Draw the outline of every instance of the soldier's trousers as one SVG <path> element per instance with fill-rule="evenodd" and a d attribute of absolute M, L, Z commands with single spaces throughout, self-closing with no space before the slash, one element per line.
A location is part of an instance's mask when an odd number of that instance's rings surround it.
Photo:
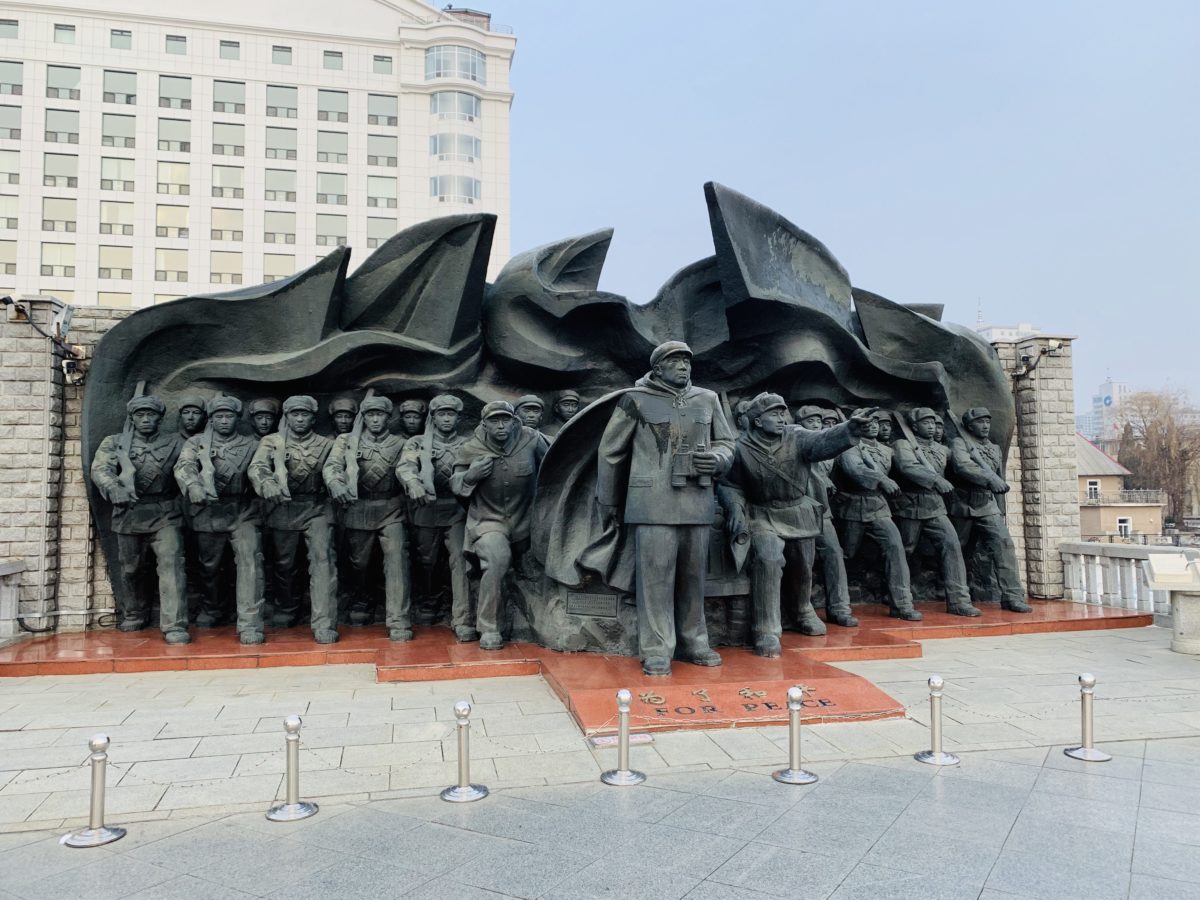
<path fill-rule="evenodd" d="M 117 534 L 119 561 L 129 592 L 130 601 L 123 611 L 124 619 L 146 621 L 149 613 L 149 600 L 138 577 L 139 570 L 146 564 L 148 555 L 152 553 L 155 558 L 160 606 L 160 627 L 163 632 L 188 630 L 188 618 L 182 529 L 177 526 L 166 526 L 151 534 Z"/>
<path fill-rule="evenodd" d="M 445 526 L 418 526 L 414 528 L 414 540 L 423 573 L 423 581 L 427 590 L 431 588 L 434 573 L 440 563 L 442 551 L 446 550 L 452 598 L 451 617 L 451 627 L 475 628 L 471 607 L 470 587 L 464 555 L 465 531 L 465 521 Z"/>
<path fill-rule="evenodd" d="M 925 519 L 897 518 L 896 523 L 901 534 L 906 554 L 911 557 L 923 536 L 929 540 L 937 554 L 948 606 L 965 606 L 970 604 L 970 596 L 967 584 L 965 563 L 958 535 L 954 526 L 946 515 Z"/>
<path fill-rule="evenodd" d="M 975 553 L 982 553 L 989 559 L 995 571 L 1001 594 L 1001 600 L 1005 602 L 1025 602 L 1025 593 L 1017 567 L 1014 544 L 1004 518 L 1000 514 L 980 517 L 954 517 L 952 521 L 961 546 L 964 558 L 969 558 Z"/>
<path fill-rule="evenodd" d="M 707 563 L 708 542 L 711 529 L 709 525 L 668 525 L 634 524 L 633 528 L 635 549 L 635 586 L 638 621 L 639 655 L 643 661 L 651 657 L 675 658 L 677 647 L 681 658 L 687 659 L 710 650 L 704 610 L 704 585 Z"/>
<path fill-rule="evenodd" d="M 311 626 L 313 631 L 336 630 L 337 606 L 337 579 L 333 545 L 333 522 L 325 516 L 318 516 L 308 521 L 303 531 L 270 529 L 271 542 L 274 553 L 275 605 L 278 612 L 297 617 L 299 606 L 293 590 L 293 578 L 300 539 L 305 541 L 308 559 L 311 605 Z"/>
<path fill-rule="evenodd" d="M 815 554 L 815 538 L 785 540 L 771 532 L 758 532 L 751 535 L 749 570 L 752 619 L 752 634 L 755 639 L 771 636 L 778 638 L 782 635 L 781 585 L 785 577 L 789 582 L 788 598 L 798 607 L 791 611 L 793 620 L 799 622 L 802 604 L 811 604 L 812 573 Z"/>
<path fill-rule="evenodd" d="M 479 560 L 481 571 L 476 622 L 474 626 L 481 634 L 501 633 L 503 622 L 503 581 L 512 564 L 514 556 L 518 556 L 529 542 L 524 540 L 515 545 L 511 543 L 507 533 L 493 530 L 482 535 L 474 543 L 473 552 Z"/>
<path fill-rule="evenodd" d="M 868 522 L 841 520 L 839 534 L 846 559 L 851 559 L 857 554 L 864 536 L 874 541 L 879 547 L 884 559 L 885 576 L 892 605 L 899 609 L 912 608 L 911 579 L 902 537 L 892 519 L 888 517 Z"/>
<path fill-rule="evenodd" d="M 219 593 L 221 586 L 219 574 L 226 547 L 231 546 L 236 573 L 237 632 L 263 632 L 263 593 L 264 589 L 263 560 L 261 533 L 257 525 L 244 523 L 231 532 L 195 532 L 198 554 L 197 561 L 201 576 L 205 610 L 218 615 L 222 611 Z"/>
<path fill-rule="evenodd" d="M 361 602 L 369 589 L 367 582 L 370 561 L 377 542 L 381 551 L 384 577 L 386 626 L 390 629 L 411 629 L 411 590 L 410 569 L 405 526 L 403 522 L 396 522 L 377 530 L 344 529 L 343 534 L 347 557 L 350 594 L 355 601 Z"/>
<path fill-rule="evenodd" d="M 822 517 L 822 531 L 815 539 L 815 551 L 823 571 L 825 589 L 826 609 L 831 614 L 850 614 L 851 610 L 844 553 L 832 518 L 827 515 Z"/>

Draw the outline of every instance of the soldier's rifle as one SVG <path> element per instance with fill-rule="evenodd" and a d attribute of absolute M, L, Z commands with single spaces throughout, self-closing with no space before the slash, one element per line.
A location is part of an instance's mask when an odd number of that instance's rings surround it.
<path fill-rule="evenodd" d="M 358 500 L 359 458 L 359 451 L 364 422 L 364 413 L 360 402 L 351 432 L 347 441 L 346 464 L 346 473 L 347 485 L 351 498 Z M 374 388 L 369 387 L 363 399 L 363 403 L 374 396 L 375 392 Z"/>
<path fill-rule="evenodd" d="M 132 461 L 131 453 L 134 430 L 132 415 L 127 414 L 121 434 L 116 443 L 116 452 L 118 464 L 117 482 L 125 491 L 129 503 L 136 503 L 138 498 L 136 492 L 136 469 Z M 146 384 L 145 380 L 139 380 L 136 385 L 131 400 L 144 396 Z"/>

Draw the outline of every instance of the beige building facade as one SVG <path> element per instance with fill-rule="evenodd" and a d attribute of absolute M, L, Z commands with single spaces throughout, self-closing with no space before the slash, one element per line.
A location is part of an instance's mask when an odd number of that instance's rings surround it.
<path fill-rule="evenodd" d="M 1133 473 L 1081 435 L 1076 434 L 1076 449 L 1079 487 L 1080 529 L 1082 540 L 1132 541 L 1139 542 L 1162 534 L 1165 496 L 1161 490 L 1125 490 L 1125 477 Z"/>

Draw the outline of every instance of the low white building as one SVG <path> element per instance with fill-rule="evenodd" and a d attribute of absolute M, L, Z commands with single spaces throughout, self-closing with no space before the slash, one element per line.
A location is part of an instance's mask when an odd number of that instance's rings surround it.
<path fill-rule="evenodd" d="M 354 248 L 352 266 L 399 229 L 438 215 L 486 211 L 499 215 L 492 256 L 497 269 L 509 256 L 509 71 L 516 39 L 480 12 L 436 9 L 414 0 L 253 0 L 214 0 L 188 7 L 138 0 L 39 0 L 29 3 L 0 2 L 0 294 L 49 294 L 78 305 L 136 306 L 281 278 L 306 267 L 342 243 Z"/>

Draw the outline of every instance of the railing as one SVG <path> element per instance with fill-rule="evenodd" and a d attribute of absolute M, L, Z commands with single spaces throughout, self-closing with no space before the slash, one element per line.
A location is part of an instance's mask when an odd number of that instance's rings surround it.
<path fill-rule="evenodd" d="M 1083 542 L 1072 542 L 1059 545 L 1063 561 L 1066 599 L 1091 605 L 1113 607 L 1164 615 L 1170 615 L 1168 592 L 1150 590 L 1145 563 L 1152 554 L 1183 553 L 1190 559 L 1200 559 L 1200 550 L 1181 548 Z"/>
<path fill-rule="evenodd" d="M 1080 505 L 1093 506 L 1127 504 L 1138 504 L 1161 505 L 1165 503 L 1165 493 L 1160 490 L 1122 490 L 1105 492 L 1085 492 L 1080 495 Z"/>

